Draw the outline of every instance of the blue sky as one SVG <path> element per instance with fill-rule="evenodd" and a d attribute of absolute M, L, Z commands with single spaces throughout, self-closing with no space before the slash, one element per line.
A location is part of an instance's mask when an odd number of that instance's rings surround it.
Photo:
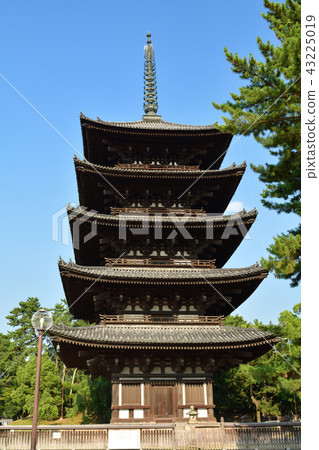
<path fill-rule="evenodd" d="M 82 143 L 79 116 L 81 110 L 87 117 L 115 121 L 133 121 L 142 119 L 143 75 L 143 47 L 146 42 L 146 33 L 150 30 L 155 48 L 158 80 L 159 112 L 164 120 L 192 124 L 222 123 L 221 114 L 212 107 L 211 101 L 221 102 L 229 99 L 229 92 L 237 92 L 242 80 L 232 72 L 223 52 L 224 45 L 241 56 L 257 53 L 256 36 L 274 41 L 274 36 L 261 16 L 262 0 L 195 1 L 98 1 L 86 2 L 79 0 L 65 2 L 15 1 L 3 3 L 0 23 L 1 73 L 77 150 L 81 155 Z M 76 183 L 72 157 L 76 151 L 4 80 L 0 77 L 0 108 L 2 168 L 1 184 L 2 204 L 1 236 L 2 240 L 1 267 L 2 282 L 0 310 L 0 331 L 6 331 L 5 316 L 19 301 L 37 295 L 44 307 L 52 307 L 64 295 L 57 268 L 59 254 L 66 260 L 73 256 L 72 248 L 52 240 L 51 220 L 53 214 L 70 202 L 78 202 Z M 272 236 L 295 226 L 299 218 L 270 211 L 261 206 L 260 195 L 263 185 L 249 167 L 233 199 L 242 203 L 247 210 L 256 206 L 260 213 L 251 230 L 251 240 L 245 240 L 226 266 L 231 267 L 247 267 L 267 254 L 266 248 L 272 241 Z M 265 322 L 276 322 L 279 313 L 300 301 L 300 290 L 290 288 L 288 281 L 276 280 L 271 274 L 237 312 L 249 320 L 256 318 Z M 222 167 L 245 160 L 249 163 L 259 164 L 270 160 L 268 153 L 251 138 L 243 137 L 231 147 Z"/>

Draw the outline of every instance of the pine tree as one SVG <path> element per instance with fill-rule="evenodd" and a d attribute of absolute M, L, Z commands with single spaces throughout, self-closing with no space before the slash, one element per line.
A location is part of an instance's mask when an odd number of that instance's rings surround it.
<path fill-rule="evenodd" d="M 0 349 L 1 347 L 0 356 L 0 417 L 13 417 L 14 412 L 10 406 L 10 402 L 8 401 L 10 394 L 9 394 L 11 387 L 12 389 L 14 379 L 16 374 L 16 367 L 14 363 L 13 357 L 15 354 L 15 346 L 7 335 L 0 333 Z"/>
<path fill-rule="evenodd" d="M 283 339 L 275 347 L 266 354 L 247 364 L 242 364 L 235 368 L 218 372 L 215 377 L 214 399 L 216 404 L 216 411 L 227 420 L 239 420 L 242 415 L 248 414 L 259 420 L 266 420 L 269 416 L 273 418 L 279 415 L 292 419 L 294 415 L 300 415 L 301 391 L 301 382 L 300 378 L 301 364 L 301 322 L 300 315 L 301 311 L 300 304 L 296 304 L 292 311 L 283 311 L 279 316 L 277 325 L 265 325 L 255 320 L 253 326 L 261 330 L 270 332 Z M 225 325 L 244 327 L 251 326 L 240 315 L 225 317 Z"/>
<path fill-rule="evenodd" d="M 27 300 L 19 302 L 19 306 L 12 309 L 6 317 L 8 325 L 13 329 L 7 334 L 16 346 L 16 351 L 18 354 L 27 351 L 33 351 L 36 347 L 38 338 L 37 334 L 32 325 L 31 321 L 33 314 L 39 310 L 41 306 L 38 298 L 34 297 L 29 297 Z"/>
<path fill-rule="evenodd" d="M 53 420 L 58 418 L 60 413 L 61 399 L 61 381 L 58 369 L 53 361 L 49 357 L 45 351 L 42 356 L 39 401 L 39 408 L 38 415 L 40 420 Z M 37 360 L 35 355 L 31 355 L 28 361 L 20 365 L 17 370 L 15 384 L 15 388 L 11 390 L 11 402 L 15 405 L 19 405 L 24 415 L 32 414 L 34 401 L 35 376 L 36 374 Z"/>
<path fill-rule="evenodd" d="M 281 212 L 300 214 L 301 152 L 301 90 L 300 73 L 301 63 L 300 40 L 301 0 L 289 0 L 279 3 L 264 0 L 264 6 L 268 12 L 261 14 L 269 24 L 270 29 L 274 32 L 279 44 L 274 46 L 268 40 L 265 44 L 258 36 L 257 43 L 263 60 L 259 61 L 250 53 L 249 58 L 241 58 L 225 49 L 226 58 L 232 65 L 232 70 L 244 80 L 248 80 L 248 85 L 239 88 L 240 94 L 231 93 L 232 100 L 219 105 L 213 102 L 214 107 L 230 115 L 223 117 L 225 124 L 219 127 L 223 131 L 241 135 L 251 135 L 268 150 L 271 156 L 276 158 L 276 162 L 257 166 L 251 165 L 252 169 L 259 174 L 259 179 L 267 185 L 261 194 L 263 206 Z M 300 278 L 300 228 L 275 237 L 275 243 L 268 248 L 271 255 L 268 261 L 263 258 L 263 264 L 275 273 L 278 278 L 290 278 L 293 286 L 297 285 Z M 294 249 L 289 249 L 291 243 Z"/>
<path fill-rule="evenodd" d="M 293 287 L 297 286 L 301 277 L 301 242 L 300 225 L 296 230 L 290 230 L 290 233 L 283 233 L 274 237 L 274 243 L 269 246 L 268 250 L 270 254 L 269 259 L 262 258 L 261 261 L 262 265 L 274 272 L 276 277 L 282 279 L 290 279 Z"/>

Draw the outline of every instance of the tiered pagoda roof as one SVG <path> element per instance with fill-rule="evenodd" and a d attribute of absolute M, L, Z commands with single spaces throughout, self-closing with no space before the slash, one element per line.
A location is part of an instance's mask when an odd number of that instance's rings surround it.
<path fill-rule="evenodd" d="M 166 188 L 176 193 L 176 199 L 180 196 L 184 197 L 188 190 L 196 191 L 197 197 L 188 197 L 194 208 L 204 205 L 207 212 L 223 214 L 236 190 L 246 168 L 245 162 L 238 166 L 234 165 L 221 170 L 183 170 L 168 168 L 139 168 L 137 163 L 136 168 L 128 168 L 100 165 L 73 157 L 76 170 L 80 203 L 90 209 L 95 209 L 102 212 L 112 206 L 126 204 L 126 192 L 133 193 L 139 192 L 142 184 L 154 195 L 162 190 L 162 183 L 165 179 Z"/>
<path fill-rule="evenodd" d="M 69 205 L 67 209 L 69 216 L 72 234 L 75 222 L 80 224 L 77 233 L 78 242 L 84 242 L 84 236 L 89 234 L 94 223 L 95 229 L 95 238 L 90 240 L 79 249 L 74 241 L 76 264 L 87 266 L 96 266 L 104 263 L 104 256 L 117 258 L 118 254 L 118 249 L 115 243 L 119 235 L 119 229 L 123 224 L 133 230 L 140 228 L 143 220 L 147 217 L 149 229 L 154 232 L 149 237 L 154 240 L 155 229 L 161 226 L 164 238 L 168 236 L 178 223 L 183 223 L 184 228 L 189 232 L 191 237 L 195 238 L 202 243 L 196 245 L 198 259 L 205 259 L 207 255 L 213 255 L 216 267 L 223 267 L 239 245 L 254 222 L 257 216 L 257 209 L 248 212 L 244 210 L 238 213 L 229 215 L 208 215 L 200 210 L 193 215 L 189 212 L 180 217 L 177 210 L 173 209 L 169 212 L 161 213 L 162 209 L 157 209 L 157 213 L 149 214 L 153 210 L 137 208 L 135 210 L 129 209 L 118 209 L 112 210 L 112 214 L 95 213 L 82 207 L 73 207 Z M 141 243 L 146 236 L 128 235 L 126 239 L 131 239 Z M 183 238 L 182 234 L 178 234 L 175 239 L 177 249 Z M 237 229 L 237 234 L 228 232 L 230 228 Z M 105 242 L 103 251 L 100 244 L 102 238 Z"/>
<path fill-rule="evenodd" d="M 85 158 L 93 163 L 108 165 L 113 165 L 120 159 L 118 155 L 124 150 L 134 149 L 135 153 L 141 147 L 145 153 L 145 146 L 151 151 L 166 152 L 168 137 L 173 152 L 191 164 L 200 160 L 201 169 L 206 169 L 212 165 L 212 168 L 219 168 L 224 158 L 232 138 L 232 134 L 220 132 L 214 125 L 198 126 L 179 124 L 168 122 L 155 118 L 151 120 L 147 119 L 134 122 L 106 122 L 100 119 L 96 120 L 87 118 L 81 113 L 81 124 L 83 140 L 84 154 Z"/>
<path fill-rule="evenodd" d="M 114 348 L 128 348 L 132 349 L 137 346 L 144 349 L 175 349 L 179 348 L 185 350 L 211 350 L 215 349 L 220 350 L 236 348 L 246 348 L 249 346 L 258 346 L 266 344 L 265 339 L 269 339 L 272 343 L 278 340 L 273 337 L 271 333 L 258 330 L 254 328 L 242 328 L 227 326 L 209 326 L 202 324 L 173 325 L 160 323 L 153 325 L 137 325 L 133 323 L 129 323 L 125 325 L 121 324 L 93 325 L 89 327 L 71 327 L 63 325 L 55 326 L 53 328 L 65 342 L 83 342 L 83 345 L 96 347 L 99 346 L 106 348 L 110 346 Z"/>
<path fill-rule="evenodd" d="M 96 236 L 88 242 L 87 248 L 83 245 L 75 250 L 76 259 L 80 264 L 59 262 L 59 267 L 70 310 L 75 317 L 96 321 L 99 313 L 109 312 L 97 306 L 94 299 L 105 285 L 112 292 L 114 284 L 139 290 L 146 286 L 160 288 L 164 291 L 171 286 L 178 287 L 181 291 L 195 287 L 206 293 L 214 287 L 223 296 L 212 310 L 228 315 L 246 300 L 268 274 L 267 270 L 255 265 L 240 269 L 225 269 L 221 268 L 236 249 L 243 237 L 240 233 L 224 241 L 215 238 L 219 245 L 212 256 L 217 263 L 217 268 L 175 267 L 165 267 L 165 262 L 142 267 L 130 266 L 130 257 L 124 266 L 116 263 L 105 268 L 101 259 L 101 239 L 108 235 L 108 241 L 112 244 L 112 228 L 119 230 L 119 213 L 122 220 L 127 213 L 127 226 L 133 227 L 147 216 L 150 227 L 156 227 L 156 223 L 160 220 L 164 228 L 173 226 L 169 213 L 174 214 L 178 208 L 158 209 L 153 215 L 149 204 L 147 214 L 142 207 L 131 208 L 124 205 L 116 191 L 127 193 L 127 186 L 133 191 L 138 191 L 143 183 L 150 190 L 162 189 L 162 184 L 165 179 L 165 189 L 171 189 L 180 194 L 193 183 L 192 191 L 200 197 L 189 211 L 203 211 L 203 213 L 192 213 L 184 220 L 186 229 L 206 229 L 210 226 L 222 230 L 236 218 L 240 218 L 248 230 L 256 218 L 257 210 L 229 216 L 207 216 L 207 213 L 223 213 L 232 197 L 246 168 L 246 163 L 218 169 L 232 137 L 220 132 L 212 126 L 192 126 L 173 124 L 159 120 L 146 120 L 128 123 L 94 121 L 81 115 L 85 160 L 74 159 L 77 176 L 79 195 L 81 207 L 68 209 L 71 228 L 74 222 L 82 222 L 85 226 L 78 228 L 85 234 L 85 228 L 94 221 L 97 225 Z M 165 150 L 161 140 L 166 144 L 169 137 L 170 145 L 168 152 L 185 154 L 185 149 L 197 149 L 188 163 L 195 162 L 188 171 L 186 166 L 161 164 L 157 167 L 153 164 L 128 162 L 118 164 L 120 152 L 136 152 L 138 147 L 152 146 L 153 137 L 157 153 Z M 73 345 L 95 340 L 93 333 L 99 333 L 99 342 L 104 339 L 101 330 L 107 330 L 106 325 L 102 325 L 98 328 L 76 331 L 77 340 L 72 341 L 72 330 L 64 331 L 71 340 Z M 206 338 L 215 346 L 215 328 L 207 327 Z M 218 159 L 208 170 L 200 169 L 205 165 L 207 157 Z M 265 352 L 268 348 L 263 337 L 257 333 L 255 337 Z M 144 327 L 146 340 L 154 336 L 148 323 Z M 231 330 L 224 326 L 220 339 L 226 338 Z M 202 204 L 206 194 L 206 210 L 194 209 Z M 56 328 L 55 339 L 62 336 L 62 329 Z M 239 341 L 247 331 L 238 331 Z M 174 325 L 174 336 L 178 336 L 179 328 Z M 189 336 L 189 348 L 196 344 Z M 119 330 L 111 324 L 109 330 Z M 123 327 L 128 330 L 132 324 Z M 207 192 L 210 196 L 207 202 Z"/>
<path fill-rule="evenodd" d="M 92 322 L 96 321 L 97 314 L 100 310 L 96 311 L 94 297 L 102 290 L 110 293 L 115 304 L 119 301 L 115 291 L 121 287 L 127 289 L 132 295 L 143 296 L 142 290 L 148 288 L 155 292 L 160 289 L 163 296 L 168 295 L 176 291 L 176 295 L 186 293 L 191 294 L 198 298 L 197 303 L 200 302 L 200 293 L 211 299 L 215 311 L 221 312 L 226 315 L 230 314 L 252 294 L 261 282 L 267 276 L 268 271 L 256 265 L 240 269 L 211 269 L 190 267 L 150 267 L 118 266 L 114 265 L 109 267 L 96 266 L 90 267 L 78 265 L 72 262 L 67 263 L 60 259 L 59 268 L 63 284 L 70 310 L 75 317 L 86 319 Z M 101 309 L 104 313 L 108 312 Z"/>
<path fill-rule="evenodd" d="M 71 261 L 67 263 L 60 259 L 59 265 L 62 277 L 67 273 L 67 278 L 77 274 L 81 274 L 80 278 L 97 278 L 102 281 L 112 282 L 110 280 L 132 283 L 160 283 L 163 279 L 165 283 L 170 282 L 174 284 L 180 280 L 183 284 L 202 283 L 206 279 L 217 283 L 236 282 L 246 279 L 259 278 L 265 278 L 268 274 L 268 270 L 261 267 L 257 264 L 246 268 L 235 269 L 231 268 L 225 268 L 221 269 L 213 268 L 212 269 L 188 267 L 184 268 L 176 267 L 172 268 L 164 267 L 156 267 L 156 264 L 152 264 L 153 267 L 134 267 L 133 260 L 131 266 L 128 262 L 128 267 L 117 267 L 113 265 L 109 267 L 95 266 L 90 267 L 86 266 L 79 266 Z M 186 259 L 185 265 L 188 264 Z"/>
<path fill-rule="evenodd" d="M 51 335 L 55 342 L 60 344 L 62 349 L 61 355 L 65 363 L 69 366 L 76 366 L 88 371 L 87 360 L 87 354 L 93 359 L 101 355 L 101 351 L 120 351 L 129 350 L 130 352 L 151 351 L 156 358 L 156 353 L 161 354 L 165 352 L 167 358 L 171 357 L 170 352 L 175 356 L 177 350 L 181 354 L 193 358 L 193 354 L 198 357 L 201 353 L 205 355 L 214 355 L 213 372 L 221 369 L 234 367 L 240 363 L 244 363 L 256 358 L 269 350 L 269 346 L 276 344 L 279 340 L 270 333 L 253 328 L 242 328 L 214 325 L 206 325 L 202 323 L 172 324 L 163 323 L 142 325 L 127 322 L 127 324 L 116 324 L 98 325 L 87 327 L 69 327 L 64 325 L 54 326 L 51 330 Z M 99 369 L 95 370 L 94 377 L 103 374 L 103 364 L 99 364 Z"/>
<path fill-rule="evenodd" d="M 214 125 L 195 126 L 164 122 L 158 114 L 154 53 L 149 34 L 146 48 L 144 112 L 143 120 L 134 122 L 108 122 L 90 119 L 80 114 L 85 159 L 74 158 L 80 206 L 67 208 L 72 234 L 76 263 L 59 260 L 59 269 L 69 308 L 74 317 L 98 324 L 85 327 L 70 327 L 55 324 L 50 330 L 51 337 L 66 366 L 86 369 L 94 377 L 102 375 L 117 383 L 122 381 L 171 379 L 180 384 L 180 380 L 200 380 L 205 393 L 215 371 L 250 361 L 267 352 L 278 340 L 273 334 L 253 328 L 240 328 L 224 326 L 222 317 L 231 313 L 249 297 L 269 272 L 257 264 L 242 268 L 223 268 L 257 218 L 257 209 L 230 215 L 223 215 L 246 169 L 246 163 L 220 168 L 233 137 L 218 130 Z M 205 407 L 211 419 L 214 405 L 206 399 Z M 179 408 L 185 408 L 187 403 L 179 390 Z M 114 411 L 122 408 L 118 389 Z M 120 236 L 124 225 L 127 234 Z M 143 227 L 147 222 L 147 235 Z"/>
<path fill-rule="evenodd" d="M 72 233 L 74 223 L 83 223 L 78 228 L 81 242 L 94 221 L 97 225 L 94 238 L 74 250 L 77 263 L 60 261 L 59 268 L 70 310 L 75 317 L 95 322 L 101 312 L 106 314 L 109 301 L 97 306 L 95 296 L 99 296 L 102 288 L 114 296 L 114 286 L 130 287 L 134 292 L 148 287 L 161 288 L 163 293 L 175 285 L 181 292 L 198 287 L 209 296 L 208 291 L 217 288 L 221 298 L 206 310 L 229 314 L 247 299 L 267 275 L 268 271 L 256 265 L 240 269 L 226 269 L 222 268 L 244 237 L 244 233 L 231 234 L 226 240 L 218 239 L 229 224 L 240 218 L 247 232 L 257 216 L 257 211 L 243 212 L 228 216 L 222 215 L 233 195 L 246 169 L 246 163 L 221 169 L 220 165 L 231 140 L 231 136 L 220 132 L 212 126 L 192 126 L 168 123 L 161 120 L 144 120 L 130 123 L 95 121 L 87 118 L 81 114 L 81 124 L 83 136 L 85 160 L 74 158 L 81 207 L 67 207 Z M 137 267 L 128 256 L 125 265 L 121 265 L 121 261 L 106 267 L 101 248 L 101 241 L 109 242 L 108 255 L 115 260 L 118 253 L 112 249 L 112 244 L 118 241 L 117 235 L 121 220 L 127 218 L 126 226 L 134 228 L 147 216 L 150 228 L 155 228 L 159 221 L 164 228 L 173 228 L 178 217 L 176 213 L 180 208 L 153 208 L 149 206 L 132 208 L 124 205 L 117 191 L 127 193 L 128 186 L 133 192 L 140 190 L 143 184 L 151 191 L 162 190 L 162 184 L 165 179 L 165 188 L 181 194 L 192 184 L 192 195 L 199 200 L 189 208 L 181 208 L 184 213 L 190 212 L 188 218 L 182 217 L 185 228 L 198 234 L 200 229 L 214 228 L 213 255 L 217 268 L 179 267 L 165 267 L 168 260 L 154 262 L 149 266 Z M 152 152 L 153 137 L 155 151 L 185 154 L 185 149 L 193 155 L 186 166 L 151 163 L 118 163 L 120 156 L 128 152 L 138 153 L 138 149 L 147 147 L 148 151 Z M 264 351 L 268 350 L 264 339 L 260 337 Z M 88 335 L 90 340 L 95 332 L 92 328 Z M 226 336 L 229 328 L 225 327 L 222 336 Z M 215 329 L 207 327 L 208 334 Z M 169 137 L 170 146 L 164 145 Z M 174 214 L 174 222 L 169 215 Z M 216 163 L 210 163 L 215 157 Z M 204 204 L 205 210 L 199 208 Z M 206 165 L 209 169 L 200 168 Z"/>
<path fill-rule="evenodd" d="M 273 343 L 279 340 L 273 337 L 271 333 L 262 331 L 254 328 L 242 328 L 227 326 L 210 326 L 195 323 L 183 325 L 175 325 L 159 323 L 154 325 L 137 325 L 133 323 L 124 324 L 93 325 L 89 327 L 71 327 L 64 325 L 55 325 L 53 329 L 60 337 L 62 341 L 75 343 L 80 341 L 86 346 L 91 346 L 95 347 L 100 346 L 106 348 L 110 346 L 114 348 L 128 348 L 132 349 L 137 346 L 146 349 L 151 347 L 153 349 L 174 349 L 179 348 L 185 350 L 211 350 L 215 349 L 220 350 L 236 348 L 246 348 L 250 346 L 258 346 L 266 344 L 265 339 L 269 340 Z"/>

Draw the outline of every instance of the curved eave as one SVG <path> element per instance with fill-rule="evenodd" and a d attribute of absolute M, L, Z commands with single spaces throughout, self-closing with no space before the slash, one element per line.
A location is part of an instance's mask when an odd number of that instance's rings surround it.
<path fill-rule="evenodd" d="M 216 212 L 223 213 L 235 192 L 240 182 L 245 170 L 246 164 L 219 170 L 200 171 L 197 175 L 190 175 L 190 172 L 179 172 L 173 175 L 167 171 L 165 176 L 160 173 L 156 169 L 152 175 L 149 171 L 143 171 L 143 175 L 131 172 L 124 169 L 116 169 L 89 163 L 86 161 L 81 161 L 76 158 L 75 164 L 80 204 L 89 208 L 102 212 L 105 208 L 103 189 L 108 192 L 108 206 L 119 206 L 119 201 L 123 201 L 123 192 L 127 188 L 137 192 L 141 189 L 141 180 L 151 192 L 159 190 L 160 183 L 165 182 L 170 185 L 170 189 L 180 196 L 192 186 L 192 192 L 199 191 L 206 195 L 215 192 L 215 195 L 206 197 L 207 207 L 204 208 L 209 212 Z"/>
<path fill-rule="evenodd" d="M 111 325 L 100 325 L 84 327 L 70 327 L 63 325 L 55 325 L 48 331 L 53 339 L 89 347 L 102 348 L 127 349 L 176 350 L 225 350 L 255 347 L 260 345 L 278 342 L 278 339 L 273 334 L 259 330 L 255 328 L 244 328 L 212 325 L 208 326 L 202 325 L 163 325 L 162 327 L 151 325 L 136 325 L 132 324 L 122 325 Z"/>
<path fill-rule="evenodd" d="M 72 262 L 68 263 L 59 260 L 59 269 L 66 297 L 71 313 L 77 318 L 82 318 L 93 322 L 98 320 L 93 296 L 121 290 L 128 291 L 144 290 L 148 289 L 156 293 L 159 289 L 163 290 L 163 296 L 172 294 L 172 290 L 196 296 L 199 290 L 204 291 L 208 297 L 218 296 L 218 303 L 212 307 L 208 303 L 207 310 L 207 315 L 214 315 L 219 314 L 228 315 L 241 305 L 255 290 L 268 274 L 267 270 L 254 266 L 243 269 L 202 269 L 180 268 L 176 269 L 141 267 L 94 267 L 80 266 Z M 110 314 L 108 307 L 105 305 L 103 311 L 99 310 L 99 313 Z M 223 296 L 228 296 L 231 291 L 232 302 L 225 301 Z M 189 294 L 191 289 L 194 294 Z"/>
<path fill-rule="evenodd" d="M 235 367 L 242 363 L 247 363 L 263 355 L 272 349 L 279 339 L 275 338 L 270 338 L 268 342 L 262 342 L 244 346 L 230 346 L 226 348 L 191 346 L 174 346 L 168 347 L 156 345 L 147 347 L 138 345 L 118 346 L 108 346 L 100 347 L 96 345 L 86 345 L 71 340 L 67 338 L 51 335 L 51 339 L 56 349 L 59 348 L 59 356 L 68 368 L 79 368 L 85 371 L 94 379 L 100 375 L 111 380 L 113 376 L 112 369 L 115 360 L 123 360 L 123 358 L 143 358 L 147 353 L 149 359 L 158 358 L 169 358 L 174 361 L 177 356 L 184 358 L 202 358 L 203 361 L 208 358 L 212 358 L 217 362 L 216 366 L 209 369 L 211 373 L 217 372 L 223 369 L 227 369 Z M 174 376 L 181 377 L 180 372 Z M 113 369 L 115 374 L 117 370 Z"/>
<path fill-rule="evenodd" d="M 66 337 L 60 336 L 55 333 L 51 338 L 53 342 L 63 342 L 67 344 L 76 345 L 82 347 L 87 347 L 99 349 L 129 350 L 155 350 L 170 350 L 174 351 L 178 350 L 183 351 L 211 351 L 216 350 L 216 351 L 240 349 L 248 349 L 263 345 L 270 347 L 265 351 L 269 351 L 271 348 L 270 344 L 274 345 L 279 342 L 279 339 L 274 338 L 267 343 L 263 339 L 259 342 L 240 344 L 234 344 L 221 346 L 215 345 L 162 345 L 155 344 L 151 345 L 139 344 L 103 344 L 77 341 Z"/>
<path fill-rule="evenodd" d="M 158 120 L 145 120 L 130 122 L 116 122 L 104 121 L 100 119 L 96 120 L 88 118 L 81 114 L 80 119 L 82 129 L 85 128 L 92 128 L 106 133 L 124 135 L 138 135 L 155 136 L 157 137 L 162 135 L 167 136 L 181 136 L 181 135 L 189 137 L 194 136 L 215 136 L 213 135 L 223 136 L 231 141 L 232 135 L 229 133 L 224 133 L 215 128 L 214 124 L 208 125 L 190 125 L 180 124 Z"/>
<path fill-rule="evenodd" d="M 205 244 L 196 258 L 201 259 L 213 258 L 217 267 L 223 267 L 241 243 L 245 236 L 256 219 L 257 215 L 256 208 L 249 212 L 243 211 L 235 214 L 222 216 L 184 217 L 173 216 L 123 215 L 111 215 L 88 212 L 84 208 L 68 206 L 67 209 L 73 242 L 76 263 L 80 265 L 99 266 L 103 260 L 103 256 L 114 257 L 118 256 L 113 247 L 113 243 L 120 237 L 121 227 L 126 227 L 128 240 L 138 240 L 145 243 L 145 236 L 131 235 L 132 230 L 141 226 L 142 221 L 146 219 L 149 227 L 148 237 L 152 243 L 156 236 L 156 229 L 160 226 L 164 240 L 180 223 L 193 239 L 198 239 Z M 176 246 L 185 241 L 182 234 L 178 233 L 176 237 Z M 94 229 L 94 238 L 86 239 Z M 100 239 L 104 241 L 104 248 L 101 252 Z M 227 229 L 231 230 L 228 235 Z M 190 244 L 189 239 L 186 244 Z"/>
<path fill-rule="evenodd" d="M 59 265 L 59 269 L 62 276 L 73 277 L 80 279 L 88 279 L 94 281 L 105 282 L 109 283 L 116 282 L 134 284 L 165 284 L 169 283 L 176 284 L 207 284 L 207 280 L 217 284 L 221 284 L 249 280 L 252 278 L 265 278 L 268 274 L 268 270 L 255 265 L 246 268 L 238 269 L 227 268 L 223 269 L 189 268 L 169 268 L 135 267 L 120 267 L 116 266 L 106 267 L 95 267 L 79 266 L 71 261 L 67 263 L 60 258 Z"/>
<path fill-rule="evenodd" d="M 231 134 L 222 132 L 213 127 L 215 125 L 201 126 L 195 126 L 176 124 L 159 120 L 155 121 L 121 122 L 106 122 L 99 120 L 93 120 L 81 115 L 81 125 L 83 140 L 84 154 L 87 159 L 93 162 L 98 162 L 107 161 L 109 157 L 107 154 L 107 143 L 113 143 L 117 146 L 124 142 L 138 145 L 142 144 L 147 146 L 160 143 L 167 144 L 168 140 L 173 144 L 180 144 L 185 148 L 192 149 L 196 145 L 203 146 L 209 150 L 203 161 L 205 168 L 215 161 L 216 167 L 219 167 L 224 157 L 232 138 Z"/>
<path fill-rule="evenodd" d="M 76 172 L 80 171 L 108 177 L 125 178 L 142 178 L 149 179 L 153 178 L 158 179 L 173 179 L 180 180 L 178 179 L 193 181 L 197 179 L 208 180 L 215 178 L 217 179 L 234 176 L 241 176 L 244 174 L 247 165 L 245 161 L 239 165 L 234 164 L 224 169 L 202 170 L 194 170 L 190 171 L 180 170 L 156 169 L 139 169 L 125 168 L 111 167 L 93 163 L 86 160 L 81 160 L 76 156 L 74 154 L 74 161 Z"/>
<path fill-rule="evenodd" d="M 93 336 L 98 327 L 89 327 L 76 330 L 63 326 L 54 326 L 48 331 L 55 347 L 59 346 L 60 357 L 67 367 L 78 367 L 85 370 L 95 377 L 101 374 L 110 377 L 108 361 L 112 368 L 114 358 L 126 359 L 144 357 L 146 353 L 151 360 L 162 357 L 175 359 L 179 355 L 184 358 L 202 358 L 203 362 L 208 357 L 214 359 L 216 365 L 210 369 L 214 372 L 224 368 L 236 367 L 241 363 L 247 363 L 268 352 L 280 339 L 269 333 L 254 329 L 243 329 L 231 327 L 221 327 L 226 334 L 229 328 L 232 335 L 235 331 L 242 337 L 232 342 L 228 339 L 224 342 L 214 342 L 214 335 L 215 331 L 212 325 L 211 330 L 206 330 L 206 334 L 211 332 L 212 338 L 203 343 L 200 339 L 190 339 L 190 342 L 174 342 L 176 339 L 169 343 L 161 341 L 154 342 L 154 331 L 150 330 L 150 338 L 145 343 L 145 339 L 141 340 L 128 336 L 123 339 L 123 331 L 119 336 L 113 335 L 117 342 L 111 342 L 107 340 L 95 342 Z M 100 357 L 100 364 L 91 368 L 91 362 Z M 245 334 L 252 334 L 256 334 L 253 339 L 245 339 Z M 131 336 L 135 325 L 129 327 Z M 181 332 L 182 336 L 185 339 L 185 333 Z M 196 334 L 193 327 L 192 334 Z M 179 334 L 175 331 L 175 338 Z M 107 326 L 103 326 L 107 330 Z"/>
<path fill-rule="evenodd" d="M 107 227 L 119 227 L 122 219 L 131 226 L 140 226 L 141 221 L 147 218 L 149 225 L 153 227 L 157 225 L 170 228 L 174 227 L 178 220 L 178 216 L 172 214 L 173 217 L 161 215 L 155 216 L 144 214 L 138 215 L 122 213 L 120 217 L 118 215 L 95 213 L 88 213 L 87 210 L 81 207 L 73 207 L 68 204 L 67 209 L 70 222 L 79 221 L 87 223 L 95 222 L 99 225 Z M 256 208 L 248 212 L 244 210 L 234 214 L 226 215 L 190 216 L 186 218 L 182 215 L 180 221 L 188 228 L 205 228 L 208 226 L 216 228 L 220 227 L 223 228 L 231 221 L 241 220 L 245 224 L 255 221 L 258 213 Z"/>

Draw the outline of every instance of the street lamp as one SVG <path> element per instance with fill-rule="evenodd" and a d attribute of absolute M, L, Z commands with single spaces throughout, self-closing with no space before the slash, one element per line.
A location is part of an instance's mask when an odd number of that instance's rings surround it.
<path fill-rule="evenodd" d="M 38 409 L 39 399 L 40 374 L 41 370 L 41 358 L 42 352 L 43 334 L 52 326 L 53 320 L 50 312 L 43 309 L 39 309 L 33 316 L 31 322 L 34 329 L 38 331 L 39 338 L 38 343 L 37 363 L 36 376 L 34 399 L 33 418 L 31 440 L 31 450 L 36 450 L 37 432 Z"/>

